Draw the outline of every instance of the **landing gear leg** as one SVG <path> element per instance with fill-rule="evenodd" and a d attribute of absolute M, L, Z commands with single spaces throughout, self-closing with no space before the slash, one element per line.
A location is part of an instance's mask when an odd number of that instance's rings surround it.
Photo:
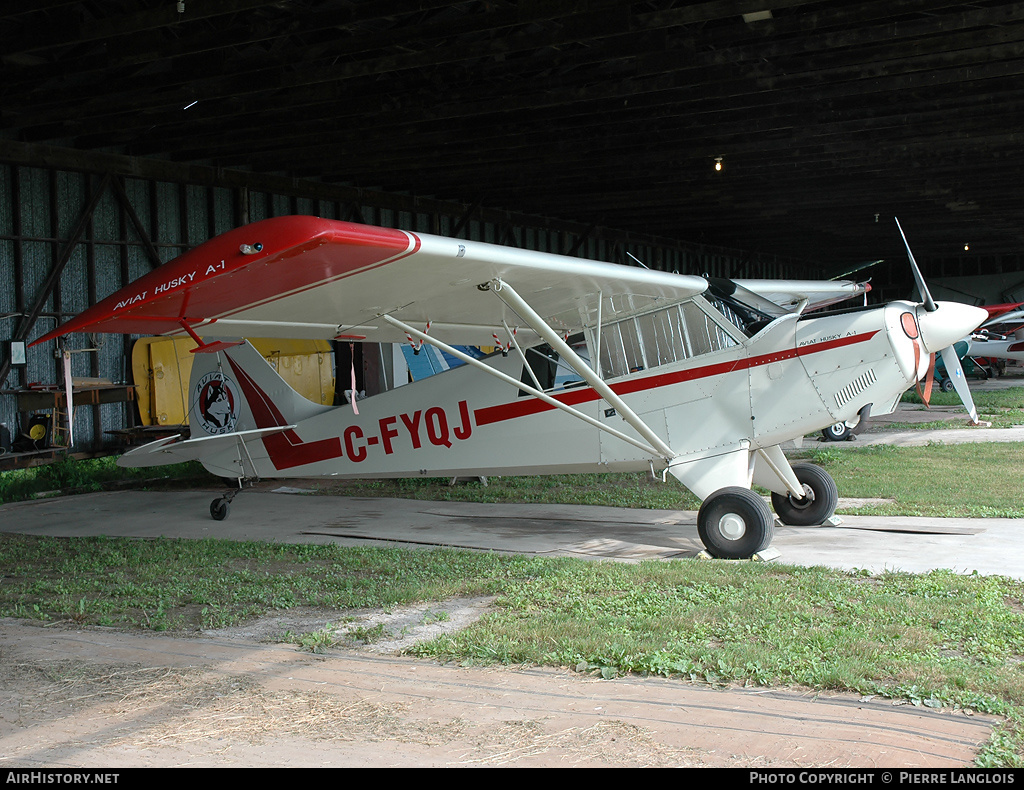
<path fill-rule="evenodd" d="M 726 487 L 716 491 L 705 499 L 698 513 L 698 533 L 708 552 L 713 556 L 726 559 L 746 559 L 768 548 L 774 536 L 774 518 L 764 499 L 748 489 L 740 487 Z"/>

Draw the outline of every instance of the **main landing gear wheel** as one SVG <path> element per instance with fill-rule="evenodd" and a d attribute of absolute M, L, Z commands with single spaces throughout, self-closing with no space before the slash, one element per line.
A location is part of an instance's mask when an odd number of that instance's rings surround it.
<path fill-rule="evenodd" d="M 822 524 L 833 515 L 838 502 L 838 492 L 835 482 L 825 470 L 813 464 L 793 464 L 793 470 L 804 489 L 806 495 L 801 499 L 796 499 L 790 494 L 772 493 L 771 498 L 774 509 L 783 523 L 792 526 L 816 526 Z"/>
<path fill-rule="evenodd" d="M 713 556 L 726 559 L 748 558 L 770 546 L 774 533 L 774 518 L 764 499 L 748 489 L 740 487 L 727 487 L 713 493 L 705 499 L 698 513 L 698 533 L 708 552 Z"/>
<path fill-rule="evenodd" d="M 849 438 L 852 432 L 845 422 L 838 422 L 821 431 L 823 436 L 826 441 L 843 441 Z"/>

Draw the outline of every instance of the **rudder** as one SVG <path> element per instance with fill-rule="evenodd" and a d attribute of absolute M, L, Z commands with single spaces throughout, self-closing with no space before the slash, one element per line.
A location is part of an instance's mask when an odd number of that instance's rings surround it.
<path fill-rule="evenodd" d="M 189 420 L 192 436 L 214 436 L 250 430 L 295 424 L 332 408 L 313 403 L 294 391 L 247 340 L 237 345 L 212 352 L 196 353 L 189 388 Z"/>

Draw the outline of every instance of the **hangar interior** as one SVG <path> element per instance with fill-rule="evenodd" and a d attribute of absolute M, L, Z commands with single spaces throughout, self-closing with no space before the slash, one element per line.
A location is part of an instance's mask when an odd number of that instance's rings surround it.
<path fill-rule="evenodd" d="M 910 296 L 913 285 L 894 217 L 899 216 L 935 294 L 977 304 L 1024 300 L 1024 166 L 1024 5 L 1007 2 L 950 3 L 927 0 L 872 2 L 611 2 L 607 0 L 273 0 L 40 0 L 29 5 L 0 2 L 0 417 L 9 442 L 29 431 L 33 415 L 47 414 L 59 429 L 65 361 L 55 344 L 24 345 L 143 274 L 218 233 L 270 216 L 308 214 L 691 274 L 767 278 L 871 278 L 873 301 Z M 75 453 L 115 452 L 140 421 L 130 361 L 137 336 L 72 337 L 67 345 L 75 391 Z M 67 451 L 60 431 L 49 431 L 18 463 L 44 462 Z"/>

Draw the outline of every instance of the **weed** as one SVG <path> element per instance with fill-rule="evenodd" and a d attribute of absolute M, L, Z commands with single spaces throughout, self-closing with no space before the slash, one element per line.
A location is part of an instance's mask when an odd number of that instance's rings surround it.
<path fill-rule="evenodd" d="M 824 466 L 828 466 L 836 464 L 841 458 L 840 451 L 833 448 L 823 448 L 814 450 L 811 456 L 811 460 L 816 464 Z"/>
<path fill-rule="evenodd" d="M 350 639 L 363 644 L 371 644 L 380 641 L 390 635 L 383 623 L 371 627 L 357 626 L 350 629 L 346 632 L 346 636 Z"/>
<path fill-rule="evenodd" d="M 316 653 L 323 653 L 338 643 L 336 631 L 330 625 L 315 631 L 300 635 L 295 641 L 301 649 Z"/>

